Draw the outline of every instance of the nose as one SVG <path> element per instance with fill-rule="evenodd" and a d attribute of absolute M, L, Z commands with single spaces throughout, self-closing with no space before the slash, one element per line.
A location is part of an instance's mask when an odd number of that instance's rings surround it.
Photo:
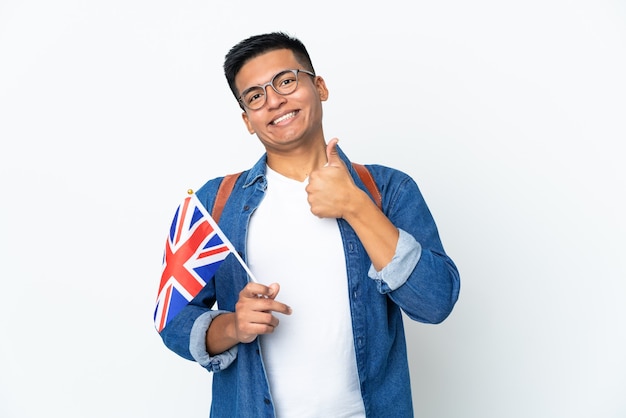
<path fill-rule="evenodd" d="M 269 108 L 275 108 L 279 106 L 286 101 L 285 96 L 280 94 L 275 91 L 273 86 L 271 84 L 266 86 L 265 87 L 265 91 L 266 103 Z"/>

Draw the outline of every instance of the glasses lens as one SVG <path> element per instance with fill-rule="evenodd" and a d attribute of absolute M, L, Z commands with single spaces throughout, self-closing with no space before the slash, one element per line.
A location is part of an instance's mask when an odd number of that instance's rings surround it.
<path fill-rule="evenodd" d="M 251 109 L 257 109 L 262 107 L 265 101 L 265 90 L 261 87 L 253 87 L 243 92 L 242 97 L 243 102 L 245 106 Z"/>
<path fill-rule="evenodd" d="M 275 91 L 282 95 L 286 95 L 291 93 L 296 90 L 297 84 L 297 71 L 288 70 L 280 73 L 275 76 L 272 81 L 272 85 Z"/>

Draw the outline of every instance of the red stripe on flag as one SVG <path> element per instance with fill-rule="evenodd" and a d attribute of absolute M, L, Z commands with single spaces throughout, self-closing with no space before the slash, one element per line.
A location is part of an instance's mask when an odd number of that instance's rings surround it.
<path fill-rule="evenodd" d="M 194 298 L 200 291 L 203 287 L 187 269 L 184 264 L 195 255 L 203 241 L 213 231 L 208 221 L 203 221 L 192 234 L 180 247 L 176 252 L 172 252 L 168 241 L 166 246 L 165 261 L 165 267 L 161 278 L 161 282 L 159 292 L 172 275 L 188 293 Z"/>
<path fill-rule="evenodd" d="M 160 322 L 158 330 L 158 332 L 161 332 L 165 325 L 165 323 L 167 316 L 169 308 L 169 302 L 171 297 L 172 287 L 173 286 L 169 286 L 166 292 L 166 294 L 165 298 L 162 302 L 162 310 Z"/>
<path fill-rule="evenodd" d="M 203 252 L 197 256 L 199 257 L 197 258 L 203 258 L 207 257 L 224 252 L 229 250 L 228 247 L 224 246 L 224 247 L 217 248 L 207 251 Z"/>
<path fill-rule="evenodd" d="M 183 230 L 183 223 L 186 217 L 186 215 L 191 198 L 187 197 L 184 201 L 183 206 L 179 214 L 178 221 L 177 234 L 174 241 L 176 244 L 179 242 L 181 234 Z"/>

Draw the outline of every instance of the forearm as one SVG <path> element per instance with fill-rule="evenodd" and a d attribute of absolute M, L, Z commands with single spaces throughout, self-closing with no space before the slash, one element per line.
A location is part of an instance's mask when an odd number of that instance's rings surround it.
<path fill-rule="evenodd" d="M 358 190 L 350 200 L 350 204 L 344 214 L 344 218 L 355 231 L 369 256 L 373 265 L 376 270 L 382 270 L 393 259 L 396 249 L 400 232 L 386 216 L 374 203 L 365 192 Z"/>
<path fill-rule="evenodd" d="M 385 213 L 390 221 L 401 231 L 394 259 L 381 269 L 374 264 L 368 275 L 378 283 L 379 291 L 388 295 L 411 318 L 422 322 L 437 323 L 445 319 L 449 314 L 458 298 L 460 285 L 459 274 L 455 265 L 443 249 L 434 220 L 415 182 L 407 176 L 395 171 L 394 175 L 400 177 L 384 184 L 386 205 Z"/>

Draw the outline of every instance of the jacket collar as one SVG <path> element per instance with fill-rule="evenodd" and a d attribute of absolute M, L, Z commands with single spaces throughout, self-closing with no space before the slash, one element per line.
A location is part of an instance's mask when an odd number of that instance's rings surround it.
<path fill-rule="evenodd" d="M 244 183 L 242 188 L 246 188 L 254 184 L 259 181 L 265 181 L 267 160 L 267 155 L 265 152 L 262 156 L 248 172 Z M 350 161 L 346 155 L 341 149 L 338 145 L 336 146 L 338 154 L 347 167 L 352 176 L 354 177 L 353 169 Z"/>

